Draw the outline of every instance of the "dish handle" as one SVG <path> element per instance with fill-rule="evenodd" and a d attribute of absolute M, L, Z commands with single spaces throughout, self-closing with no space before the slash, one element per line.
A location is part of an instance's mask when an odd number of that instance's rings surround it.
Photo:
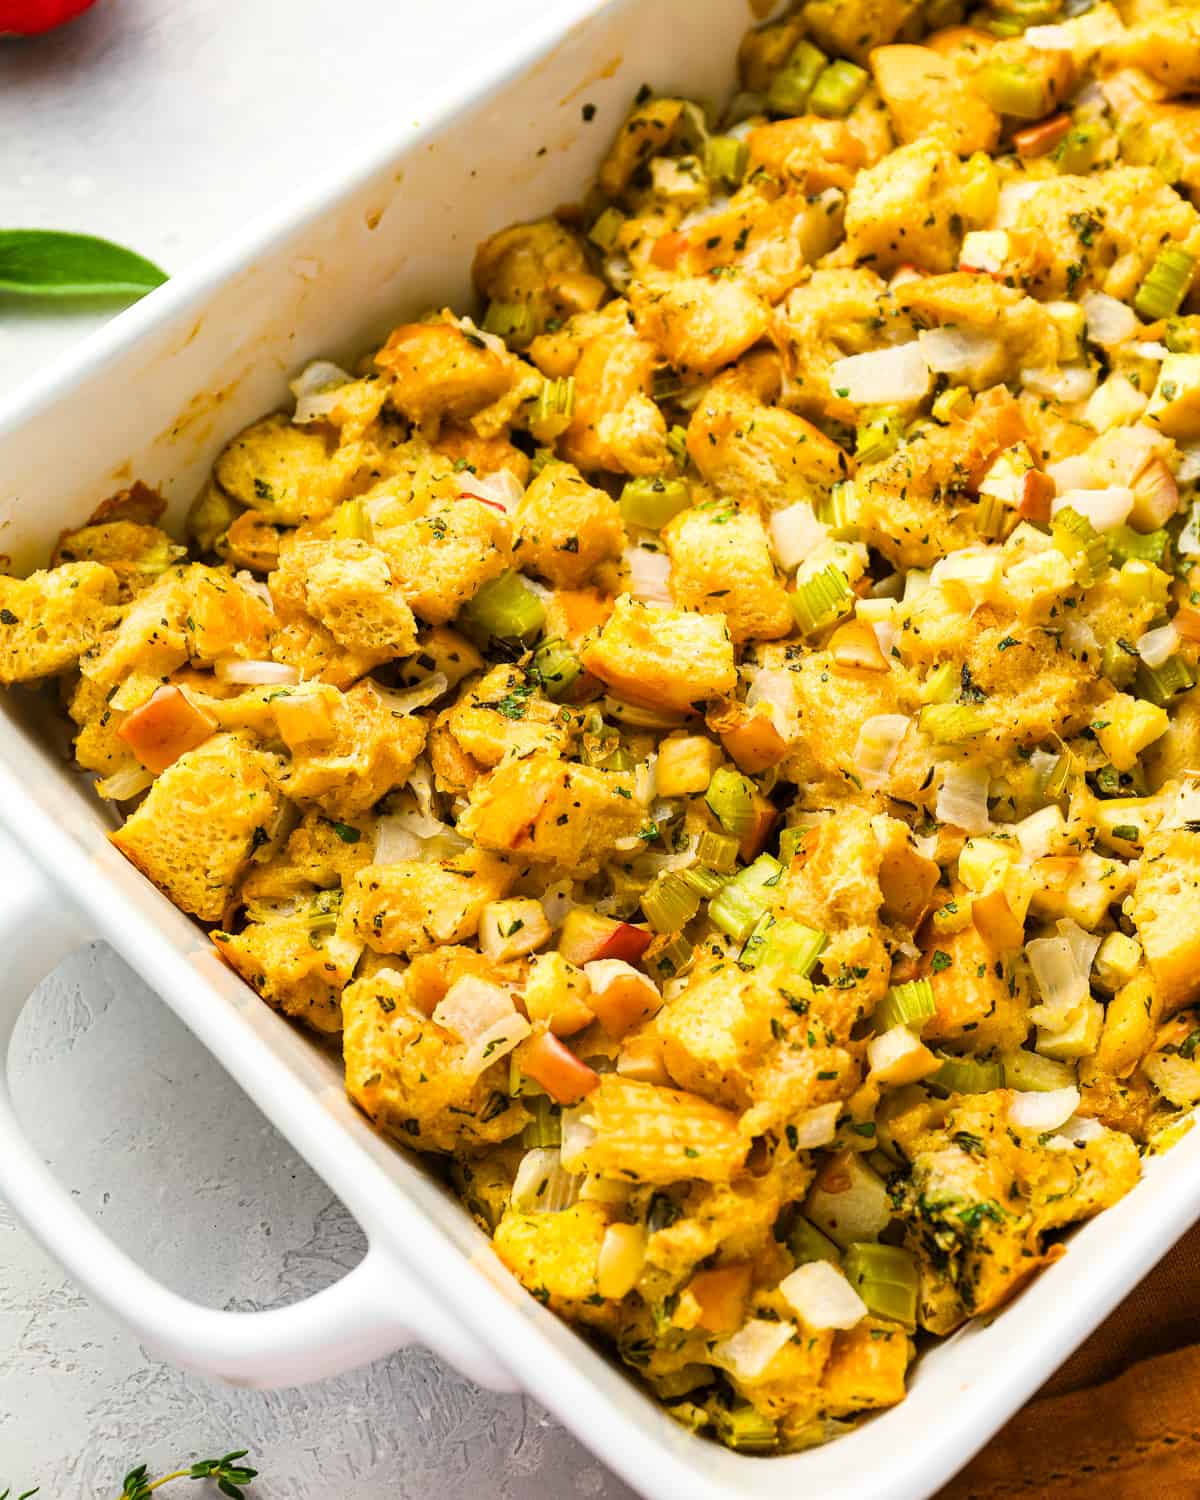
<path fill-rule="evenodd" d="M 90 939 L 84 923 L 27 858 L 5 836 L 1 849 L 9 895 L 0 911 L 0 1194 L 46 1251 L 60 1262 L 91 1298 L 129 1327 L 150 1352 L 182 1367 L 237 1385 L 268 1389 L 300 1385 L 350 1370 L 414 1342 L 425 1344 L 475 1382 L 496 1390 L 515 1390 L 518 1385 L 494 1357 L 424 1293 L 401 1262 L 376 1243 L 357 1266 L 330 1287 L 287 1307 L 246 1313 L 209 1309 L 182 1297 L 154 1279 L 112 1241 L 73 1200 L 26 1137 L 14 1108 L 7 1061 L 17 1021 L 32 990 L 62 959 Z"/>

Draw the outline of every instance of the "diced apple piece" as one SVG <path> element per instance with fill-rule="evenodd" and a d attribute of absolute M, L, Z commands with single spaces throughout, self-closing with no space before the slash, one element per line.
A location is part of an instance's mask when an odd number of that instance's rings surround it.
<path fill-rule="evenodd" d="M 516 898 L 489 902 L 481 913 L 478 932 L 480 949 L 493 962 L 503 962 L 534 951 L 548 941 L 551 935 L 551 927 L 540 902 L 531 898 Z"/>
<path fill-rule="evenodd" d="M 650 979 L 623 960 L 609 959 L 588 962 L 583 969 L 591 988 L 589 1005 L 608 1033 L 615 1038 L 621 1037 L 635 1026 L 657 1013 L 663 1003 L 661 994 Z"/>
<path fill-rule="evenodd" d="M 566 915 L 559 937 L 558 951 L 571 962 L 579 966 L 601 959 L 620 959 L 634 963 L 643 955 L 653 939 L 651 931 L 614 919 L 605 917 L 587 908 L 575 907 Z"/>
<path fill-rule="evenodd" d="M 537 1081 L 557 1103 L 568 1107 L 579 1103 L 599 1085 L 601 1076 L 577 1058 L 565 1045 L 548 1031 L 530 1039 L 518 1052 L 517 1064 L 521 1072 Z"/>
<path fill-rule="evenodd" d="M 583 1029 L 595 1019 L 595 1014 L 588 1003 L 590 988 L 586 975 L 557 951 L 538 955 L 533 961 L 524 991 L 525 1008 L 531 1020 L 544 1022 L 556 1036 L 570 1036 Z"/>
<path fill-rule="evenodd" d="M 146 703 L 131 712 L 116 732 L 146 769 L 156 774 L 165 770 L 186 752 L 197 747 L 211 737 L 216 728 L 215 721 L 205 712 L 194 704 L 179 687 L 168 685 L 157 689 Z"/>

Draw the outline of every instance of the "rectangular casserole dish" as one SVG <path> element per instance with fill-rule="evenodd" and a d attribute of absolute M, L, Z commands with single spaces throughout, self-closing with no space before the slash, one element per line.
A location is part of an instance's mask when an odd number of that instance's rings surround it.
<path fill-rule="evenodd" d="M 733 1500 L 815 1494 L 830 1500 L 919 1500 L 933 1492 L 975 1452 L 1200 1214 L 1200 1132 L 1186 1138 L 1169 1157 L 1151 1160 L 1136 1191 L 1072 1237 L 1070 1252 L 988 1325 L 969 1327 L 920 1358 L 907 1402 L 824 1449 L 766 1460 L 740 1456 L 681 1430 L 623 1374 L 515 1284 L 460 1205 L 419 1164 L 376 1135 L 346 1100 L 337 1061 L 269 1009 L 216 959 L 206 938 L 114 850 L 101 806 L 67 764 L 32 695 L 8 694 L 0 718 L 0 820 L 34 862 L 15 861 L 0 927 L 0 1041 L 5 1047 L 32 984 L 87 934 L 103 935 L 157 990 L 357 1216 L 371 1242 L 367 1259 L 338 1285 L 282 1312 L 242 1315 L 200 1309 L 154 1283 L 80 1212 L 25 1141 L 0 1074 L 0 1191 L 51 1253 L 158 1354 L 235 1383 L 275 1386 L 321 1378 L 418 1339 L 486 1386 L 528 1389 L 629 1483 L 652 1500 Z M 470 255 L 487 232 L 578 196 L 639 85 L 717 100 L 728 94 L 736 42 L 752 18 L 743 0 L 561 0 L 552 17 L 511 42 L 430 121 L 398 127 L 397 137 L 120 318 L 0 411 L 0 548 L 18 572 L 43 562 L 59 533 L 135 477 L 162 489 L 176 524 L 224 442 L 286 396 L 286 378 L 315 355 L 352 358 L 397 319 L 433 304 L 470 305 Z"/>

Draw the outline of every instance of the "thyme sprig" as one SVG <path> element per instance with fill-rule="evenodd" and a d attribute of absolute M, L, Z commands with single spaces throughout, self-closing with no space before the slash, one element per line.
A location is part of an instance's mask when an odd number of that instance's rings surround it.
<path fill-rule="evenodd" d="M 143 1464 L 132 1469 L 125 1475 L 122 1491 L 116 1500 L 148 1500 L 152 1492 L 172 1481 L 187 1478 L 196 1480 L 215 1479 L 218 1491 L 232 1500 L 245 1500 L 243 1486 L 247 1485 L 257 1476 L 257 1471 L 237 1462 L 247 1456 L 248 1450 L 237 1450 L 218 1458 L 197 1461 L 189 1467 L 169 1473 L 155 1479 L 150 1479 L 147 1465 Z"/>

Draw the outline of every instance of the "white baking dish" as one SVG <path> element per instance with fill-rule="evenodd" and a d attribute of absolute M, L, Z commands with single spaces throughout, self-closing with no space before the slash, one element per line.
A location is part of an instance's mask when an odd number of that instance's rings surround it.
<path fill-rule="evenodd" d="M 5 1046 L 32 984 L 88 933 L 100 933 L 147 979 L 358 1217 L 371 1242 L 365 1262 L 333 1288 L 289 1309 L 245 1316 L 197 1308 L 152 1281 L 84 1216 L 24 1139 L 0 1073 L 0 1190 L 31 1230 L 90 1293 L 165 1358 L 230 1381 L 277 1386 L 320 1378 L 417 1339 L 487 1386 L 529 1389 L 634 1487 L 655 1500 L 724 1500 L 809 1495 L 835 1500 L 916 1500 L 929 1495 L 981 1445 L 1200 1214 L 1200 1130 L 1148 1170 L 1145 1181 L 1121 1204 L 1074 1236 L 1070 1252 L 989 1326 L 967 1329 L 920 1359 L 907 1402 L 825 1449 L 774 1459 L 742 1458 L 682 1431 L 619 1371 L 516 1286 L 459 1205 L 413 1160 L 380 1139 L 346 1101 L 336 1060 L 274 1014 L 214 958 L 203 935 L 109 846 L 106 819 L 43 722 L 32 695 L 8 694 L 0 721 L 0 818 L 36 863 L 8 870 L 0 916 L 0 1045 Z M 436 117 L 414 126 L 397 100 L 398 131 L 327 185 L 128 312 L 0 411 L 0 548 L 19 570 L 44 561 L 58 532 L 135 476 L 164 489 L 176 521 L 225 439 L 286 396 L 285 378 L 313 355 L 354 356 L 394 320 L 434 302 L 467 302 L 471 251 L 488 231 L 577 197 L 639 84 L 716 98 L 728 91 L 735 43 L 751 17 L 744 0 L 559 0 L 550 17 L 477 76 L 455 78 L 452 99 Z"/>

